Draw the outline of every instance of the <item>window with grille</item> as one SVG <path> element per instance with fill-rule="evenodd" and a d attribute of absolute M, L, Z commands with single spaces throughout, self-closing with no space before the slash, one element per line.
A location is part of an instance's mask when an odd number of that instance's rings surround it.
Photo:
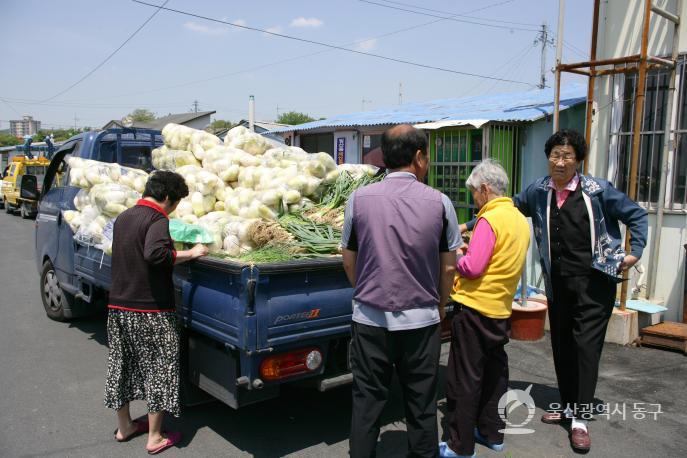
<path fill-rule="evenodd" d="M 648 71 L 646 83 L 646 91 L 641 124 L 637 184 L 637 202 L 648 208 L 655 208 L 658 204 L 665 128 L 669 78 L 669 69 Z M 608 171 L 608 178 L 620 190 L 629 193 L 629 182 L 632 141 L 632 129 L 638 77 L 637 73 L 625 75 L 621 74 L 613 76 L 613 98 L 609 104 L 597 109 L 602 110 L 609 106 L 612 110 L 611 117 Z M 676 93 L 673 102 L 673 129 L 676 135 L 676 148 L 669 152 L 665 207 L 669 209 L 686 210 L 687 164 L 687 75 L 685 69 L 686 55 L 679 57 L 676 79 Z"/>

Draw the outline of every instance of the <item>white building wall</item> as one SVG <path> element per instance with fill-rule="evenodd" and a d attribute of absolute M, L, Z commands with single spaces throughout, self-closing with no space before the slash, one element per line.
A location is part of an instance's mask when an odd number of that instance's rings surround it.
<path fill-rule="evenodd" d="M 196 129 L 203 130 L 210 125 L 211 121 L 211 115 L 209 114 L 195 119 L 183 124 L 186 126 Z"/>
<path fill-rule="evenodd" d="M 641 261 L 649 274 L 652 266 L 657 266 L 655 295 L 652 299 L 663 304 L 669 308 L 665 315 L 665 320 L 682 321 L 683 294 L 685 271 L 685 251 L 682 246 L 687 242 L 686 228 L 687 224 L 687 215 L 683 212 L 664 215 L 659 257 L 651 253 L 652 239 L 655 233 L 655 212 L 649 215 L 649 239 Z M 601 2 L 598 37 L 597 58 L 602 59 L 639 54 L 640 50 L 644 0 L 607 0 Z M 589 173 L 607 179 L 609 137 L 613 96 L 612 77 L 596 77 L 594 104 L 595 113 L 592 120 Z M 670 55 L 673 40 L 672 23 L 653 13 L 652 16 L 649 43 L 649 55 L 666 56 Z M 671 12 L 675 12 L 676 4 L 675 0 L 653 0 L 657 5 Z M 679 49 L 681 53 L 687 52 L 687 27 L 680 30 L 680 42 Z M 682 0 L 681 18 L 687 18 L 687 1 Z M 630 284 L 634 285 L 634 277 Z"/>
<path fill-rule="evenodd" d="M 334 149 L 334 159 L 338 162 L 338 148 L 340 140 L 338 139 L 343 139 L 345 148 L 344 155 L 344 163 L 356 164 L 361 162 L 359 143 L 358 144 L 359 135 L 358 131 L 350 130 L 352 131 L 336 131 L 333 133 Z"/>

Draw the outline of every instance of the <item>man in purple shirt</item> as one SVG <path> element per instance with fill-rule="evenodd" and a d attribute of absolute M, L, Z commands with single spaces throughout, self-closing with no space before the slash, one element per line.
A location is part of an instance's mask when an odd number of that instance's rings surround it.
<path fill-rule="evenodd" d="M 440 323 L 452 285 L 455 270 L 456 250 L 462 243 L 453 206 L 448 197 L 422 183 L 429 166 L 426 135 L 408 124 L 390 128 L 382 137 L 382 151 L 385 164 L 391 171 L 383 181 L 358 189 L 347 202 L 342 240 L 344 267 L 349 280 L 354 287 L 351 359 L 353 406 L 350 445 L 352 457 L 374 457 L 380 426 L 380 416 L 387 401 L 393 373 L 397 373 L 403 391 L 408 435 L 408 456 L 433 457 L 438 453 L 437 441 L 436 394 L 440 348 Z"/>

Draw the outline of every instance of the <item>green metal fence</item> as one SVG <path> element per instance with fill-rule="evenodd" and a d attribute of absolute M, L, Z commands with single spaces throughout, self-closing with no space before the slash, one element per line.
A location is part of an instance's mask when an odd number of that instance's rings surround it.
<path fill-rule="evenodd" d="M 430 167 L 428 175 L 428 184 L 446 194 L 454 204 L 459 222 L 466 222 L 474 216 L 476 209 L 470 192 L 465 183 L 475 165 L 481 161 L 483 157 L 491 157 L 499 161 L 504 167 L 511 180 L 510 195 L 518 188 L 520 172 L 518 159 L 520 150 L 519 143 L 519 126 L 512 124 L 490 124 L 481 129 L 467 128 L 446 128 L 435 130 L 430 132 Z"/>

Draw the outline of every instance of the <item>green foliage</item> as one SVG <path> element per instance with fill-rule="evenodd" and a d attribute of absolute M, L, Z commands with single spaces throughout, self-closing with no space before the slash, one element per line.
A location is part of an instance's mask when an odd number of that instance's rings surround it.
<path fill-rule="evenodd" d="M 15 137 L 13 135 L 9 134 L 2 133 L 1 135 L 0 133 L 0 147 L 3 146 L 12 146 L 16 145 L 24 143 L 23 142 L 23 140 Z"/>
<path fill-rule="evenodd" d="M 235 124 L 228 120 L 223 120 L 215 119 L 205 130 L 212 133 L 225 129 L 231 129 Z"/>
<path fill-rule="evenodd" d="M 147 109 L 143 108 L 137 108 L 128 115 L 135 122 L 150 122 L 156 119 L 156 114 L 151 111 Z"/>
<path fill-rule="evenodd" d="M 294 125 L 301 124 L 313 121 L 315 120 L 307 114 L 293 111 L 292 111 L 281 114 L 275 122 L 283 124 Z"/>

